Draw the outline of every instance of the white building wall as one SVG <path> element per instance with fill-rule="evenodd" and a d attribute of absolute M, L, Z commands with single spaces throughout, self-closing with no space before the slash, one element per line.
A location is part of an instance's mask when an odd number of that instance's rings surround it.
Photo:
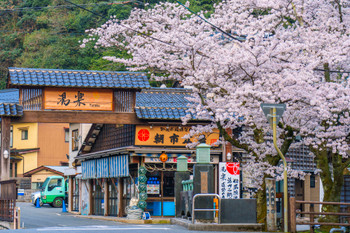
<path fill-rule="evenodd" d="M 71 123 L 69 128 L 69 167 L 72 168 L 73 168 L 72 163 L 74 162 L 75 158 L 77 155 L 92 125 L 93 124 L 87 124 Z M 72 148 L 72 131 L 77 129 L 78 130 L 79 136 L 78 141 L 79 139 L 78 146 L 78 150 L 73 151 Z"/>

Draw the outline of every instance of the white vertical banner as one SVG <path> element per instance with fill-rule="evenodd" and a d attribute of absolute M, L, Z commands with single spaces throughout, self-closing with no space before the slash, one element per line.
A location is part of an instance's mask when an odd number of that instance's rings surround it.
<path fill-rule="evenodd" d="M 224 199 L 239 199 L 240 197 L 240 164 L 235 162 L 220 162 L 219 165 L 219 196 Z"/>

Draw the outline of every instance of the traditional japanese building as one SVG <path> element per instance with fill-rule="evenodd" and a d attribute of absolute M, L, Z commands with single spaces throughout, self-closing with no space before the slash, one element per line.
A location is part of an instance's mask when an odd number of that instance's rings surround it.
<path fill-rule="evenodd" d="M 177 157 L 183 155 L 187 157 L 190 171 L 196 161 L 195 150 L 185 146 L 194 139 L 182 139 L 187 134 L 192 124 L 206 124 L 207 122 L 196 120 L 191 121 L 189 125 L 183 126 L 180 118 L 187 114 L 187 107 L 190 90 L 178 88 L 153 88 L 136 93 L 136 104 L 135 111 L 138 117 L 145 124 L 132 125 L 93 124 L 76 159 L 76 164 L 81 164 L 82 174 L 79 185 L 80 206 L 79 211 L 83 214 L 125 216 L 125 209 L 133 196 L 137 197 L 137 189 L 138 177 L 137 170 L 142 165 L 147 169 L 147 210 L 153 216 L 175 216 L 174 187 L 174 179 Z M 211 152 L 210 163 L 214 164 L 215 170 L 214 174 L 217 176 L 218 164 L 221 160 L 222 148 L 213 146 Z M 205 135 L 205 143 L 214 144 L 219 138 L 219 132 Z M 161 162 L 160 157 L 164 153 L 167 158 L 165 163 Z M 217 177 L 213 178 L 217 182 Z"/>

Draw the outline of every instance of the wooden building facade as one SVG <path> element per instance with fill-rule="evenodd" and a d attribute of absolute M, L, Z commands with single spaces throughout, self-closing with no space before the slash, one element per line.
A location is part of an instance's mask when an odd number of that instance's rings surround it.
<path fill-rule="evenodd" d="M 189 149 L 185 146 L 197 139 L 182 139 L 189 131 L 191 126 L 182 126 L 180 117 L 186 115 L 187 101 L 190 91 L 182 89 L 166 89 L 156 88 L 142 91 L 136 95 L 136 107 L 135 112 L 140 120 L 148 120 L 143 124 L 135 125 L 125 124 L 121 125 L 109 124 L 93 124 L 78 155 L 76 164 L 81 165 L 82 174 L 77 177 L 79 181 L 71 181 L 79 183 L 80 201 L 79 213 L 84 214 L 119 216 L 127 216 L 125 210 L 133 197 L 138 197 L 137 189 L 138 179 L 138 168 L 143 165 L 147 171 L 147 211 L 154 217 L 175 216 L 174 187 L 174 177 L 176 169 L 177 156 L 185 155 L 188 159 L 190 172 L 196 159 L 195 149 Z M 222 149 L 214 146 L 211 152 L 211 162 L 216 169 L 222 155 Z M 206 144 L 214 144 L 219 138 L 219 133 L 215 132 L 205 136 Z M 158 157 L 165 153 L 169 159 L 163 164 Z M 197 121 L 191 124 L 202 123 L 206 123 Z"/>

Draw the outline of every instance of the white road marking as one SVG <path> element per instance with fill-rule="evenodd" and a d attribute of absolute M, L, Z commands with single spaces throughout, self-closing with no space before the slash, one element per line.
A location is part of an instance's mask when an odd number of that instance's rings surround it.
<path fill-rule="evenodd" d="M 158 227 L 145 229 L 144 227 L 139 227 L 121 228 L 120 227 L 118 228 L 114 227 L 110 228 L 103 228 L 99 227 L 91 228 L 93 227 L 87 228 L 78 228 L 66 227 L 62 227 L 56 228 L 58 227 L 54 227 L 52 228 L 40 228 L 36 230 L 39 231 L 49 231 L 47 230 L 54 231 L 60 231 L 64 230 L 75 231 L 93 231 L 104 230 L 102 231 L 110 230 L 114 230 L 114 231 L 118 230 L 122 231 L 131 230 L 170 230 L 170 228 L 165 228 L 167 227 L 160 228 Z"/>

